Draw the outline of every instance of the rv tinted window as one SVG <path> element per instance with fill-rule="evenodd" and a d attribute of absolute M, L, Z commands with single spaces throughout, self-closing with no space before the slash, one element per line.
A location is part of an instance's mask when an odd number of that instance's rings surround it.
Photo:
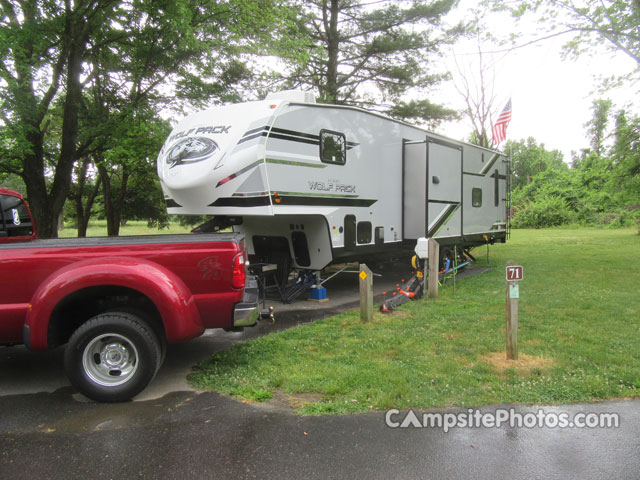
<path fill-rule="evenodd" d="M 375 243 L 378 244 L 383 244 L 384 242 L 384 227 L 380 226 L 379 226 L 375 228 Z"/>
<path fill-rule="evenodd" d="M 346 164 L 346 139 L 344 134 L 327 130 L 320 130 L 320 157 L 322 162 L 326 163 L 342 165 Z"/>
<path fill-rule="evenodd" d="M 310 256 L 307 239 L 305 233 L 300 231 L 295 231 L 291 233 L 292 244 L 294 251 L 295 259 L 299 266 L 304 267 L 308 267 L 311 263 Z"/>
<path fill-rule="evenodd" d="M 475 207 L 481 207 L 482 205 L 482 189 L 480 188 L 473 188 L 472 191 L 472 206 Z"/>
<path fill-rule="evenodd" d="M 346 215 L 344 221 L 344 243 L 346 248 L 353 247 L 356 245 L 356 219 L 354 215 Z"/>
<path fill-rule="evenodd" d="M 358 222 L 357 227 L 357 244 L 366 244 L 371 243 L 372 239 L 372 226 L 371 222 Z"/>

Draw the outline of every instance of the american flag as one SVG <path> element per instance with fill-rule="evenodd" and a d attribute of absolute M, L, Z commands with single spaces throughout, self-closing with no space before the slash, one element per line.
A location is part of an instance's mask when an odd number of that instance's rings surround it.
<path fill-rule="evenodd" d="M 511 99 L 510 98 L 503 110 L 499 116 L 492 129 L 493 141 L 494 145 L 497 146 L 506 140 L 506 129 L 511 119 L 512 111 Z"/>

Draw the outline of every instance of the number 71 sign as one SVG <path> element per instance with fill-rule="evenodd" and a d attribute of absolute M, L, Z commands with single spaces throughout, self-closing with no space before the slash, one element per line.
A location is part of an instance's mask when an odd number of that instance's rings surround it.
<path fill-rule="evenodd" d="M 521 266 L 507 266 L 506 269 L 506 280 L 509 281 L 519 281 L 523 279 L 523 267 Z"/>

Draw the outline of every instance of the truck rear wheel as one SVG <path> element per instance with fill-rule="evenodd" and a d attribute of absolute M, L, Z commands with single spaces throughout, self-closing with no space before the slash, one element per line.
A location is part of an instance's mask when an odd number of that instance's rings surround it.
<path fill-rule="evenodd" d="M 142 391 L 152 380 L 161 364 L 161 345 L 152 328 L 136 315 L 128 312 L 107 312 L 96 316 L 83 324 L 72 334 L 65 352 L 65 370 L 73 386 L 84 395 L 95 400 L 105 402 L 118 402 L 128 400 Z"/>

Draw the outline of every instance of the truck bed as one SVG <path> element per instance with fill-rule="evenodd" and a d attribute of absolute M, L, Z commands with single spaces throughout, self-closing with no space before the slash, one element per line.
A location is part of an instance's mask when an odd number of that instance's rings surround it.
<path fill-rule="evenodd" d="M 39 303 L 38 298 L 52 298 L 60 287 L 43 287 L 59 276 L 69 276 L 64 285 L 74 284 L 76 289 L 95 289 L 99 285 L 111 286 L 118 285 L 121 291 L 143 293 L 154 286 L 161 284 L 173 291 L 188 289 L 181 293 L 185 302 L 194 302 L 200 317 L 199 322 L 203 328 L 232 327 L 234 305 L 242 300 L 244 290 L 232 287 L 233 259 L 244 247 L 243 235 L 238 233 L 209 233 L 205 234 L 181 234 L 138 236 L 42 239 L 0 245 L 0 343 L 17 343 L 23 338 L 22 327 L 32 303 Z M 174 280 L 168 283 L 163 275 L 170 275 Z"/>
<path fill-rule="evenodd" d="M 243 238 L 242 234 L 234 233 L 209 233 L 205 234 L 168 234 L 109 237 L 91 237 L 79 238 L 75 237 L 48 239 L 37 239 L 32 241 L 0 244 L 0 250 L 15 249 L 40 248 L 96 247 L 109 246 L 166 244 L 222 242 L 231 242 L 238 243 Z"/>

